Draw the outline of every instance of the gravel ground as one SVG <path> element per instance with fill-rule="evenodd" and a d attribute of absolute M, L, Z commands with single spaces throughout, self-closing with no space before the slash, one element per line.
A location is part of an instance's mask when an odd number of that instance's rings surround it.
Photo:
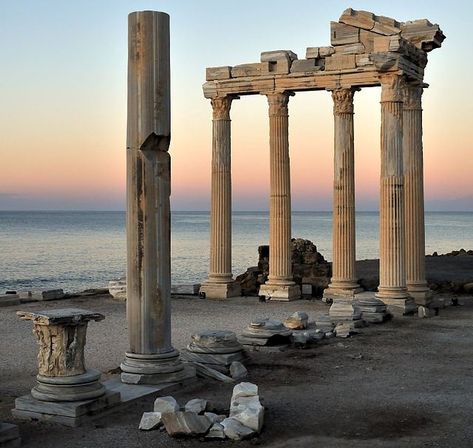
<path fill-rule="evenodd" d="M 249 367 L 251 381 L 259 385 L 261 398 L 266 408 L 264 431 L 257 440 L 241 442 L 241 446 L 261 445 L 271 447 L 471 447 L 473 438 L 471 419 L 473 412 L 471 362 L 473 351 L 473 297 L 461 298 L 462 306 L 441 310 L 440 316 L 428 319 L 413 317 L 396 318 L 390 322 L 365 328 L 357 336 L 347 339 L 331 339 L 307 350 L 291 350 L 275 354 L 253 354 Z M 15 421 L 9 412 L 16 396 L 28 393 L 33 384 L 36 371 L 36 343 L 31 331 L 31 322 L 19 321 L 14 313 L 18 309 L 36 309 L 70 307 L 82 307 L 105 314 L 106 320 L 89 325 L 86 360 L 89 367 L 98 368 L 106 373 L 118 366 L 127 347 L 125 305 L 108 297 L 93 297 L 0 308 L 1 338 L 0 420 L 19 423 L 24 447 L 155 447 L 232 446 L 233 442 L 202 442 L 198 440 L 172 439 L 160 431 L 142 433 L 137 428 L 141 413 L 152 409 L 153 396 L 81 428 L 67 428 L 51 424 Z M 327 312 L 327 306 L 319 301 L 302 301 L 287 303 L 259 303 L 256 298 L 240 298 L 222 302 L 186 298 L 173 300 L 173 341 L 176 348 L 184 348 L 192 332 L 205 329 L 228 329 L 240 332 L 253 317 L 272 317 L 280 319 L 297 310 L 307 311 L 311 320 L 319 313 Z M 183 388 L 173 395 L 182 405 L 190 398 L 207 398 L 223 408 L 228 408 L 232 386 L 206 380 L 202 380 Z"/>

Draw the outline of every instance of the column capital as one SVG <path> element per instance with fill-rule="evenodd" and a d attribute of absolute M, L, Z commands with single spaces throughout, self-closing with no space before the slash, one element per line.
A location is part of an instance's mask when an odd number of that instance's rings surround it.
<path fill-rule="evenodd" d="M 348 113 L 353 114 L 354 109 L 353 104 L 353 100 L 355 91 L 360 90 L 355 88 L 341 88 L 330 91 L 334 102 L 333 111 L 335 115 L 344 113 Z"/>
<path fill-rule="evenodd" d="M 396 73 L 387 73 L 379 76 L 380 81 L 382 89 L 381 96 L 381 102 L 403 102 L 403 87 L 405 83 L 403 76 Z"/>
<path fill-rule="evenodd" d="M 275 93 L 270 93 L 266 94 L 268 102 L 269 108 L 269 116 L 288 116 L 288 106 L 289 98 L 292 94 L 289 92 L 277 92 Z"/>
<path fill-rule="evenodd" d="M 211 99 L 211 103 L 213 110 L 213 120 L 230 120 L 230 114 L 231 104 L 234 98 L 233 96 L 228 95 L 221 97 L 215 97 Z"/>
<path fill-rule="evenodd" d="M 422 110 L 422 96 L 424 89 L 422 84 L 412 84 L 406 83 L 403 88 L 403 99 L 404 103 L 403 108 L 405 110 Z"/>

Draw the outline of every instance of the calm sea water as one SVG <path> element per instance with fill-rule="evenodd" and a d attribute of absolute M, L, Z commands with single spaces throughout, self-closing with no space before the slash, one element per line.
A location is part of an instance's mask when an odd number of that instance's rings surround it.
<path fill-rule="evenodd" d="M 6 289 L 61 287 L 68 291 L 76 291 L 88 288 L 106 286 L 108 280 L 123 276 L 125 272 L 125 212 L 0 212 L 0 292 Z M 172 283 L 200 282 L 205 279 L 208 267 L 209 249 L 209 214 L 205 212 L 174 212 L 172 216 Z M 444 253 L 461 248 L 473 249 L 473 213 L 426 213 L 426 253 Z M 238 274 L 257 263 L 257 246 L 268 242 L 268 212 L 236 212 L 233 216 L 233 273 Z M 327 259 L 331 261 L 331 212 L 293 212 L 293 236 L 312 240 Z M 378 258 L 379 217 L 375 212 L 362 212 L 356 214 L 357 226 L 357 259 Z"/>

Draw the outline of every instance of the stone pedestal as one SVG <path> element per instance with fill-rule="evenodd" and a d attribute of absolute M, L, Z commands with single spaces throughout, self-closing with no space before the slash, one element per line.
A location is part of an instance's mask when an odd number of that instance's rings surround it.
<path fill-rule="evenodd" d="M 355 328 L 364 326 L 364 321 L 363 323 L 361 312 L 354 302 L 353 298 L 335 298 L 330 308 L 329 313 L 330 319 L 335 323 L 348 322 Z"/>
<path fill-rule="evenodd" d="M 223 299 L 241 295 L 240 284 L 233 280 L 231 269 L 231 246 L 232 242 L 231 207 L 231 129 L 230 110 L 233 97 L 226 96 L 213 98 L 211 102 L 213 110 L 212 164 L 211 191 L 210 236 L 210 267 L 208 280 L 202 284 L 200 292 L 210 299 Z"/>
<path fill-rule="evenodd" d="M 191 376 L 193 372 L 185 368 L 171 342 L 170 271 L 170 156 L 168 152 L 170 141 L 170 87 L 169 16 L 163 12 L 143 11 L 130 13 L 129 20 L 127 159 L 127 317 L 130 348 L 121 364 L 123 382 L 135 384 L 157 384 L 179 381 Z"/>
<path fill-rule="evenodd" d="M 355 270 L 356 253 L 355 248 L 355 190 L 354 167 L 354 136 L 353 113 L 353 97 L 356 89 L 348 88 L 333 90 L 332 95 L 334 103 L 334 178 L 333 201 L 333 250 L 332 277 L 329 286 L 324 292 L 324 299 L 341 300 L 336 315 L 344 306 L 347 312 L 349 307 L 354 312 L 353 307 L 348 304 L 347 300 L 353 299 L 355 294 L 363 290 L 357 282 Z"/>
<path fill-rule="evenodd" d="M 291 256 L 291 202 L 290 179 L 290 167 L 288 129 L 288 109 L 289 93 L 272 93 L 267 95 L 269 107 L 270 135 L 270 236 L 269 271 L 268 281 L 260 287 L 259 295 L 272 300 L 282 300 L 286 301 L 300 298 L 300 287 L 293 282 Z"/>
<path fill-rule="evenodd" d="M 17 398 L 15 402 L 15 408 L 12 412 L 18 418 L 35 418 L 41 420 L 47 420 L 76 426 L 78 416 L 94 412 L 100 412 L 120 401 L 120 395 L 106 390 L 100 380 L 101 373 L 96 370 L 85 368 L 84 357 L 87 325 L 90 320 L 100 321 L 105 317 L 101 314 L 79 309 L 57 309 L 35 312 L 18 311 L 17 315 L 23 320 L 32 320 L 34 325 L 33 332 L 38 340 L 39 347 L 38 362 L 39 372 L 37 376 L 37 383 L 31 391 L 31 395 Z"/>
<path fill-rule="evenodd" d="M 425 235 L 424 212 L 423 163 L 422 122 L 422 108 L 421 99 L 423 91 L 423 86 L 418 84 L 404 86 L 403 123 L 403 153 L 405 193 L 405 244 L 406 266 L 406 280 L 408 293 L 418 305 L 429 305 L 432 300 L 432 294 L 426 282 L 425 269 Z"/>
<path fill-rule="evenodd" d="M 415 304 L 412 298 L 408 295 L 406 285 L 405 257 L 404 186 L 403 164 L 402 93 L 403 80 L 398 74 L 384 74 L 380 78 L 382 88 L 381 107 L 381 171 L 380 194 L 380 282 L 377 295 L 387 306 L 405 314 L 415 311 Z"/>

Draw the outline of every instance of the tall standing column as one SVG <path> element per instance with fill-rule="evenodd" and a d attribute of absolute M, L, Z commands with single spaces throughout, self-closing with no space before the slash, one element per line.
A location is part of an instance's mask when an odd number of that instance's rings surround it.
<path fill-rule="evenodd" d="M 355 263 L 356 259 L 355 226 L 355 187 L 354 164 L 354 134 L 353 111 L 353 100 L 355 89 L 349 88 L 345 88 L 332 91 L 332 96 L 334 103 L 334 161 L 333 206 L 333 247 L 332 278 L 328 289 L 323 293 L 326 298 L 353 298 L 354 294 L 361 291 L 357 281 Z"/>
<path fill-rule="evenodd" d="M 381 169 L 380 192 L 380 282 L 377 295 L 392 311 L 400 311 L 405 314 L 415 310 L 415 304 L 408 294 L 406 287 L 405 255 L 404 210 L 403 142 L 403 119 L 402 77 L 396 74 L 385 74 L 380 77 L 382 90 L 381 97 Z"/>
<path fill-rule="evenodd" d="M 177 381 L 193 375 L 180 361 L 178 352 L 171 346 L 170 267 L 170 157 L 168 152 L 170 140 L 170 95 L 169 16 L 163 12 L 145 11 L 131 13 L 128 19 L 129 37 L 128 74 L 127 172 L 127 315 L 130 349 L 121 365 L 123 382 L 137 384 L 156 384 Z"/>
<path fill-rule="evenodd" d="M 431 301 L 432 295 L 426 281 L 425 270 L 425 239 L 424 206 L 423 163 L 422 122 L 422 100 L 423 86 L 418 84 L 407 84 L 404 88 L 403 125 L 403 153 L 405 188 L 405 227 L 406 277 L 408 293 L 420 305 L 428 305 Z"/>
<path fill-rule="evenodd" d="M 291 219 L 290 165 L 288 129 L 288 110 L 289 92 L 267 94 L 269 107 L 270 135 L 270 231 L 269 274 L 268 281 L 260 287 L 259 294 L 269 299 L 287 301 L 300 298 L 300 288 L 293 280 L 292 270 Z"/>
<path fill-rule="evenodd" d="M 211 192 L 210 237 L 210 267 L 209 278 L 202 286 L 200 290 L 207 298 L 216 299 L 223 299 L 240 295 L 241 291 L 240 285 L 232 279 L 232 255 L 231 251 L 232 239 L 231 233 L 232 229 L 231 215 L 232 211 L 231 202 L 232 191 L 231 180 L 231 128 L 230 111 L 232 100 L 231 96 L 213 98 L 211 102 L 213 110 L 212 163 Z"/>

